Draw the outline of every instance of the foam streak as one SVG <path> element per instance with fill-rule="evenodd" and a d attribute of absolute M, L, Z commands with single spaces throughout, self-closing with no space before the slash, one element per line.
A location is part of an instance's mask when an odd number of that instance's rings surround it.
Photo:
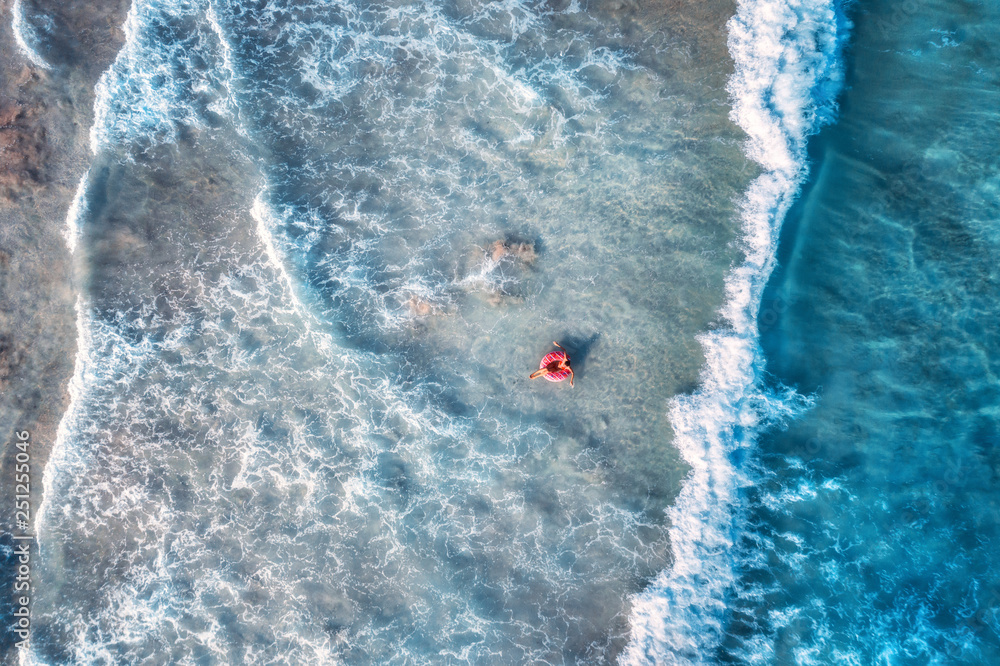
<path fill-rule="evenodd" d="M 46 62 L 34 45 L 39 41 L 35 29 L 27 20 L 20 0 L 15 0 L 12 9 L 12 28 L 16 42 L 23 53 L 31 63 L 42 69 L 51 69 L 51 65 Z"/>

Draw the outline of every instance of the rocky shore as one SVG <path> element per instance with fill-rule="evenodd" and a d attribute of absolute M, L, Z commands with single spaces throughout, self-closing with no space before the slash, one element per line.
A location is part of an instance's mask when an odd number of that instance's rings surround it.
<path fill-rule="evenodd" d="M 124 38 L 121 29 L 128 7 L 128 0 L 105 0 L 101 3 L 7 0 L 0 4 L 0 443 L 0 486 L 10 492 L 0 516 L 0 550 L 5 564 L 0 582 L 0 613 L 4 620 L 0 643 L 0 663 L 16 663 L 14 643 L 20 638 L 12 632 L 15 560 L 12 534 L 33 533 L 34 513 L 40 505 L 43 473 L 61 417 L 69 401 L 67 385 L 73 371 L 76 347 L 75 304 L 79 286 L 64 235 L 66 215 L 79 181 L 89 166 L 89 130 L 92 123 L 95 83 L 112 61 Z M 26 528 L 15 523 L 16 432 L 30 433 L 31 521 Z"/>

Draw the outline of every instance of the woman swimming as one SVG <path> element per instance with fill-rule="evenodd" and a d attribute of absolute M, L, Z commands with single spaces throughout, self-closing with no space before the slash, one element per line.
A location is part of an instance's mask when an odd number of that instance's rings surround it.
<path fill-rule="evenodd" d="M 557 342 L 552 343 L 563 351 L 555 351 L 548 354 L 543 358 L 540 364 L 540 369 L 531 374 L 529 378 L 533 379 L 544 376 L 547 380 L 556 382 L 564 380 L 568 375 L 571 387 L 574 387 L 574 373 L 570 365 L 570 359 L 564 348 Z"/>

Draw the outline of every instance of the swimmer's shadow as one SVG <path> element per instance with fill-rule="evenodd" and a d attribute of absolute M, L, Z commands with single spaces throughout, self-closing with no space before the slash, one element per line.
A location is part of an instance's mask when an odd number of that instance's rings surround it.
<path fill-rule="evenodd" d="M 585 374 L 587 361 L 592 348 L 598 341 L 600 337 L 600 333 L 596 333 L 586 338 L 579 336 L 568 335 L 557 341 L 565 348 L 569 356 L 574 373 L 577 378 Z"/>

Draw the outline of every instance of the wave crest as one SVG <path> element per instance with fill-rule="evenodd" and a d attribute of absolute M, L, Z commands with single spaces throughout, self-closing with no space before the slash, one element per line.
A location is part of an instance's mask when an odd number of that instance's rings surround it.
<path fill-rule="evenodd" d="M 765 172 L 752 182 L 741 204 L 741 223 L 745 260 L 726 280 L 726 302 L 721 311 L 726 327 L 699 336 L 706 358 L 697 393 L 673 399 L 669 412 L 680 454 L 692 469 L 676 502 L 668 512 L 674 564 L 632 600 L 632 639 L 621 659 L 623 663 L 693 664 L 710 663 L 724 631 L 727 597 L 737 572 L 732 547 L 743 523 L 741 489 L 754 481 L 747 460 L 762 427 L 791 417 L 809 406 L 811 400 L 786 389 L 776 391 L 763 385 L 763 361 L 756 321 L 763 289 L 773 269 L 781 223 L 807 175 L 807 138 L 835 115 L 837 95 L 842 85 L 842 50 L 849 26 L 838 0 L 740 0 L 737 13 L 728 23 L 728 45 L 736 67 L 728 87 L 733 100 L 732 119 L 747 132 L 746 155 L 761 165 Z"/>

